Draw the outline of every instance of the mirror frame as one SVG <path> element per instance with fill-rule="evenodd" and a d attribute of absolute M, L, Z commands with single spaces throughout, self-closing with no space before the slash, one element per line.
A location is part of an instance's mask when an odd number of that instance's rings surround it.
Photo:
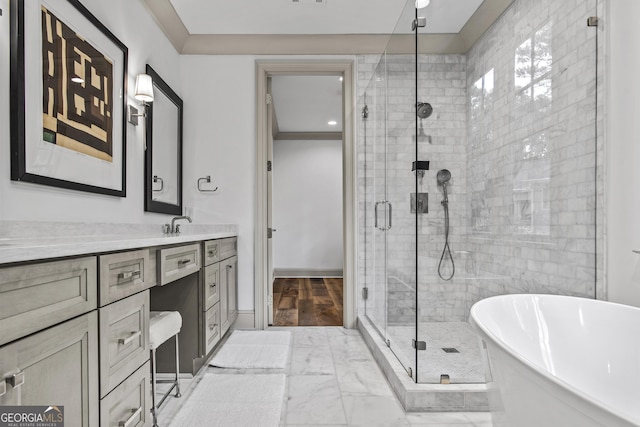
<path fill-rule="evenodd" d="M 182 158 L 183 124 L 183 101 L 158 74 L 149 64 L 146 64 L 146 73 L 152 77 L 154 91 L 158 90 L 164 94 L 177 108 L 178 131 L 177 140 L 177 196 L 178 203 L 174 204 L 153 200 L 153 133 L 153 103 L 146 104 L 146 131 L 145 164 L 145 183 L 144 187 L 145 195 L 144 211 L 176 215 L 182 215 L 183 206 L 182 201 Z M 165 120 L 170 118 L 160 118 Z"/>

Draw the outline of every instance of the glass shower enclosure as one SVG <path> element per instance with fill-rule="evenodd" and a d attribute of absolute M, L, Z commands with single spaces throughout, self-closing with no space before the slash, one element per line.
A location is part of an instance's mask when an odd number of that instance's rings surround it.
<path fill-rule="evenodd" d="M 586 26 L 588 16 L 597 16 L 601 7 L 596 0 L 578 0 L 578 6 L 550 0 L 516 0 L 471 47 L 463 51 L 433 51 L 441 35 L 430 33 L 430 16 L 437 2 L 418 10 L 408 1 L 383 54 L 358 57 L 358 109 L 362 113 L 358 124 L 359 267 L 360 314 L 369 320 L 416 383 L 485 383 L 482 349 L 468 321 L 470 307 L 481 298 L 510 293 L 547 293 L 595 298 L 602 234 L 596 226 L 599 196 L 603 190 L 597 174 L 602 157 L 598 137 L 597 92 L 602 89 L 597 74 L 598 29 Z"/>

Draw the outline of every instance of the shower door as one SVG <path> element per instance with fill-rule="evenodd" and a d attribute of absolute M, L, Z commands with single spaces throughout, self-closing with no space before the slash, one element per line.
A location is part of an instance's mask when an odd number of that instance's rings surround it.
<path fill-rule="evenodd" d="M 366 257 L 365 264 L 369 294 L 366 300 L 366 315 L 378 330 L 387 344 L 410 375 L 415 373 L 415 359 L 412 352 L 412 341 L 415 337 L 415 221 L 410 209 L 410 194 L 415 182 L 411 171 L 413 139 L 412 101 L 413 93 L 404 83 L 412 71 L 407 71 L 408 55 L 391 55 L 383 54 L 375 69 L 365 95 L 366 113 L 363 108 L 363 121 L 365 130 L 366 184 Z M 402 96 L 390 96 L 391 92 Z"/>

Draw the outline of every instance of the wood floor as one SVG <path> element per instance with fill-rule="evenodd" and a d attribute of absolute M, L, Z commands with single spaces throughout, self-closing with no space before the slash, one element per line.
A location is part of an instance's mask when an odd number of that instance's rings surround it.
<path fill-rule="evenodd" d="M 343 326 L 343 278 L 277 278 L 274 283 L 273 295 L 274 301 L 274 317 L 273 326 Z"/>

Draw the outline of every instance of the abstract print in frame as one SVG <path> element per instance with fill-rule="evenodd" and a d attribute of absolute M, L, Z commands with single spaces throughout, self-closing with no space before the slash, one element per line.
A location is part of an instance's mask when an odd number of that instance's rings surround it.
<path fill-rule="evenodd" d="M 124 197 L 126 193 L 126 86 L 127 48 L 93 15 L 78 0 L 11 0 L 11 121 L 12 179 L 78 190 Z"/>

